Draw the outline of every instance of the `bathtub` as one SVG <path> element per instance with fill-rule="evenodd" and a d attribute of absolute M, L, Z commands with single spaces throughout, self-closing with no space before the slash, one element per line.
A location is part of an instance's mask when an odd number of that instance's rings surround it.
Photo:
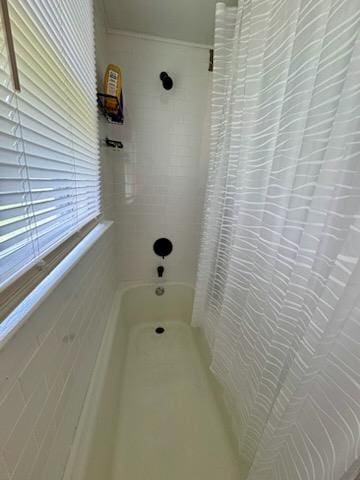
<path fill-rule="evenodd" d="M 185 284 L 168 283 L 163 285 L 164 294 L 156 295 L 158 285 L 152 284 L 132 286 L 121 289 L 116 296 L 92 377 L 64 476 L 64 480 L 169 480 L 215 480 L 220 479 L 239 480 L 240 467 L 236 451 L 236 443 L 232 434 L 230 422 L 223 404 L 221 390 L 209 371 L 209 353 L 199 330 L 190 326 L 193 298 L 193 288 Z"/>

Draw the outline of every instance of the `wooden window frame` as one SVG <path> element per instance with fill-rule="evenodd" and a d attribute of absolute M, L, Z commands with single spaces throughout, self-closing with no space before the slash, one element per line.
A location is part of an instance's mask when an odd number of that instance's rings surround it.
<path fill-rule="evenodd" d="M 49 274 L 86 236 L 92 230 L 99 224 L 100 217 L 96 217 L 68 238 L 51 252 L 43 258 L 39 260 L 37 264 L 32 267 L 7 287 L 0 293 L 0 303 L 1 307 L 0 314 L 0 323 L 2 323 L 6 318 Z"/>

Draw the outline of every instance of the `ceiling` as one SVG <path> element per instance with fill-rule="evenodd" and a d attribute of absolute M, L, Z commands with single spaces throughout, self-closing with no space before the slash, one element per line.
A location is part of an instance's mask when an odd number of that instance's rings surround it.
<path fill-rule="evenodd" d="M 103 0 L 105 9 L 107 25 L 110 28 L 123 30 L 178 40 L 208 45 L 213 43 L 213 37 L 215 6 L 218 0 Z M 238 0 L 221 0 L 228 5 L 236 5 Z"/>

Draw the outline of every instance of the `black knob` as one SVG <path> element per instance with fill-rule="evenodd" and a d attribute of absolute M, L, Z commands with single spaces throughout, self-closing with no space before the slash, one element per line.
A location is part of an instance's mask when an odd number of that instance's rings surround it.
<path fill-rule="evenodd" d="M 163 275 L 164 271 L 164 267 L 162 266 L 158 266 L 157 269 L 158 277 L 160 277 L 160 279 Z"/>
<path fill-rule="evenodd" d="M 167 256 L 172 252 L 173 248 L 172 242 L 169 239 L 165 238 L 160 238 L 155 241 L 153 245 L 153 249 L 156 254 L 157 255 L 163 258 Z"/>
<path fill-rule="evenodd" d="M 173 85 L 173 81 L 169 75 L 165 72 L 161 72 L 160 74 L 160 78 L 163 84 L 164 89 L 168 90 L 172 89 Z"/>

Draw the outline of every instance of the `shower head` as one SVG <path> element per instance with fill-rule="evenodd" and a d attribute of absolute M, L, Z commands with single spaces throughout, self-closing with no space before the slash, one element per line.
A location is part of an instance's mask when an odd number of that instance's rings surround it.
<path fill-rule="evenodd" d="M 160 78 L 162 82 L 164 89 L 169 90 L 171 90 L 173 86 L 173 81 L 171 77 L 165 72 L 161 72 L 160 74 Z"/>

